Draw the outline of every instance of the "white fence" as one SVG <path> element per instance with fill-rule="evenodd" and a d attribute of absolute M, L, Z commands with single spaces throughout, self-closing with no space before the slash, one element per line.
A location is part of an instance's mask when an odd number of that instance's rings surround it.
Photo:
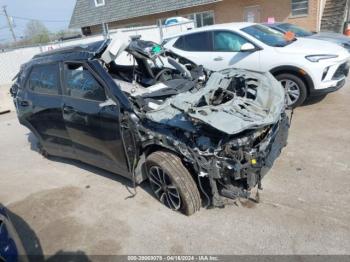
<path fill-rule="evenodd" d="M 103 35 L 99 35 L 95 36 L 87 37 L 80 39 L 48 44 L 41 46 L 21 48 L 0 53 L 0 85 L 7 85 L 11 83 L 13 78 L 20 69 L 20 65 L 30 60 L 35 55 L 39 53 L 63 47 L 90 43 L 103 39 Z M 194 22 L 188 22 L 164 27 L 152 26 L 148 26 L 133 28 L 118 29 L 124 33 L 131 36 L 134 35 L 140 35 L 143 40 L 153 41 L 159 43 L 161 40 L 161 36 L 166 37 L 194 28 Z M 111 39 L 116 33 L 116 31 L 111 30 L 110 35 Z"/>

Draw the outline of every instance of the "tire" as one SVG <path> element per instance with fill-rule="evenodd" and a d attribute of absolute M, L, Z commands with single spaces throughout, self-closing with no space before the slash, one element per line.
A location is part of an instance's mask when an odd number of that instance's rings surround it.
<path fill-rule="evenodd" d="M 293 74 L 288 73 L 284 73 L 282 74 L 276 75 L 275 78 L 281 83 L 284 88 L 287 89 L 286 86 L 289 83 L 293 83 L 293 87 L 291 84 L 289 90 L 285 90 L 287 91 L 287 103 L 289 107 L 294 108 L 295 108 L 302 105 L 305 101 L 307 97 L 307 90 L 305 82 L 299 77 Z M 298 98 L 294 97 L 298 91 Z"/>
<path fill-rule="evenodd" d="M 162 151 L 156 151 L 148 156 L 146 160 L 146 168 L 148 177 L 153 191 L 158 200 L 168 207 L 176 211 L 178 211 L 188 216 L 193 214 L 201 208 L 201 198 L 196 184 L 189 172 L 182 163 L 181 159 L 174 154 Z M 177 194 L 175 191 L 176 188 Z"/>

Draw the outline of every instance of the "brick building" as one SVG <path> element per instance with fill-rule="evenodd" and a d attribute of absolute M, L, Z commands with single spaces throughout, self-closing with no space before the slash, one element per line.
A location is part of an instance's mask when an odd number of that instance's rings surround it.
<path fill-rule="evenodd" d="M 258 22 L 266 22 L 270 20 L 290 22 L 304 27 L 312 31 L 329 30 L 340 32 L 348 15 L 348 4 L 349 0 L 131 0 L 77 0 L 72 16 L 70 24 L 70 28 L 81 28 L 84 35 L 88 35 L 101 33 L 104 25 L 108 25 L 109 29 L 138 26 L 153 25 L 170 17 L 177 16 L 183 16 L 194 20 L 199 27 L 216 23 L 221 23 L 245 21 Z"/>

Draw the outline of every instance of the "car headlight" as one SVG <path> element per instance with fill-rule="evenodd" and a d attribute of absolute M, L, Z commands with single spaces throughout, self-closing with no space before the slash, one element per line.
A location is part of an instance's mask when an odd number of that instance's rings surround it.
<path fill-rule="evenodd" d="M 314 55 L 306 56 L 305 58 L 310 61 L 313 62 L 319 62 L 321 60 L 336 58 L 339 56 L 337 55 L 328 55 L 324 54 L 326 55 Z"/>

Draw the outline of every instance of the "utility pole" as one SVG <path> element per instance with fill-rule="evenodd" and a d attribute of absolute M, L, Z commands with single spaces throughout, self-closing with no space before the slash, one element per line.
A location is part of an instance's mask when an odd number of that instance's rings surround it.
<path fill-rule="evenodd" d="M 8 24 L 8 26 L 11 32 L 14 42 L 16 42 L 17 41 L 16 36 L 14 31 L 12 22 L 9 16 L 8 15 L 6 8 L 6 6 L 1 7 L 3 8 L 4 16 L 5 14 Z"/>
<path fill-rule="evenodd" d="M 102 23 L 102 31 L 104 38 L 105 39 L 109 39 L 110 37 L 109 32 L 109 28 L 108 23 Z"/>

